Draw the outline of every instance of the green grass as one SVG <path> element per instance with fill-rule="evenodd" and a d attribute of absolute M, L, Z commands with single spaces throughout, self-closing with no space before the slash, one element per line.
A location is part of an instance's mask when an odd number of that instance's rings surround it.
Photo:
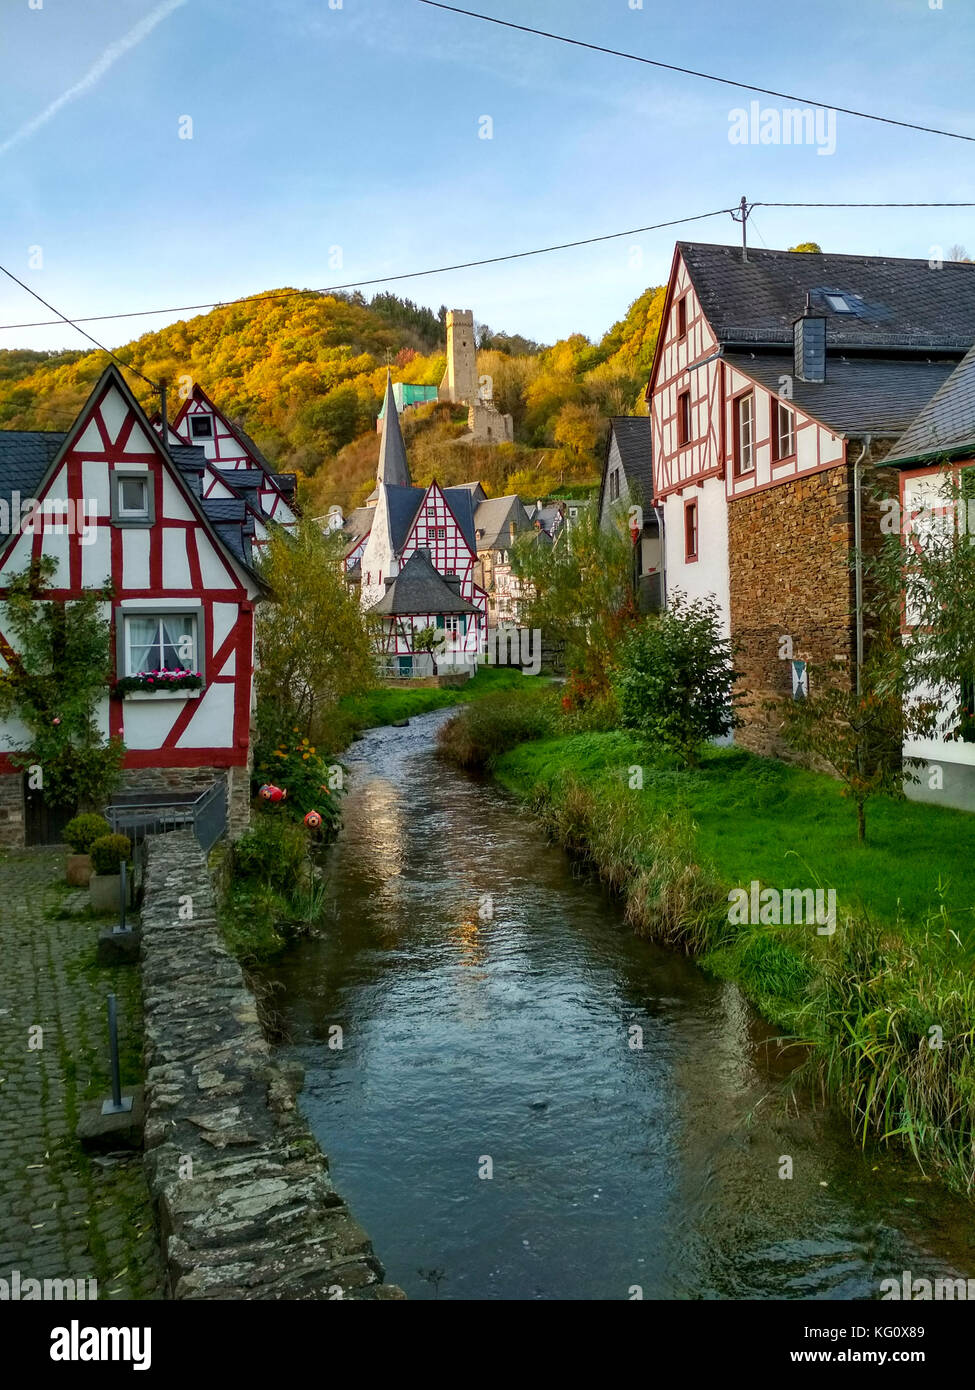
<path fill-rule="evenodd" d="M 340 706 L 341 713 L 349 717 L 353 725 L 361 729 L 380 727 L 439 709 L 465 703 L 505 689 L 523 688 L 536 683 L 537 678 L 523 675 L 519 670 L 508 667 L 481 667 L 475 676 L 462 687 L 454 688 L 420 687 L 380 687 L 363 695 L 344 699 Z"/>
<path fill-rule="evenodd" d="M 644 788 L 630 792 L 635 816 L 648 826 L 662 810 L 686 810 L 695 824 L 697 849 L 730 887 L 757 880 L 769 887 L 819 886 L 836 889 L 839 914 L 867 912 L 882 921 L 920 924 L 943 900 L 952 912 L 952 926 L 967 939 L 975 939 L 975 820 L 967 813 L 920 802 L 876 798 L 867 805 L 867 845 L 856 843 L 855 809 L 833 778 L 736 749 L 711 750 L 698 770 L 675 771 L 653 765 L 647 747 L 628 734 L 613 731 L 524 744 L 500 757 L 495 773 L 512 791 L 525 795 L 537 784 L 550 784 L 567 770 L 587 786 L 627 785 L 630 766 L 643 767 Z"/>

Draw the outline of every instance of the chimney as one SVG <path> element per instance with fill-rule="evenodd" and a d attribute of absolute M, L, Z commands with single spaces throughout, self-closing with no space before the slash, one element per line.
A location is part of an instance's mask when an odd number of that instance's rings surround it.
<path fill-rule="evenodd" d="M 826 316 L 813 313 L 809 294 L 807 293 L 804 314 L 794 321 L 794 372 L 798 380 L 809 382 L 826 382 Z"/>
<path fill-rule="evenodd" d="M 448 588 L 454 593 L 459 596 L 461 591 L 461 582 L 459 576 L 453 575 L 442 576 Z"/>

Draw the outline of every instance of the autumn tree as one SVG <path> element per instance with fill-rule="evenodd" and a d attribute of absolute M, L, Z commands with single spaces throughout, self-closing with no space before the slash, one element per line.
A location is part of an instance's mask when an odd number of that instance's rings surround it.
<path fill-rule="evenodd" d="M 344 538 L 325 535 L 313 521 L 303 520 L 292 533 L 275 529 L 260 569 L 271 596 L 258 606 L 256 643 L 257 663 L 258 728 L 262 744 L 274 746 L 281 736 L 296 728 L 313 742 L 327 745 L 329 722 L 342 698 L 366 690 L 375 683 L 375 663 L 371 633 L 355 590 L 346 583 L 340 564 Z"/>

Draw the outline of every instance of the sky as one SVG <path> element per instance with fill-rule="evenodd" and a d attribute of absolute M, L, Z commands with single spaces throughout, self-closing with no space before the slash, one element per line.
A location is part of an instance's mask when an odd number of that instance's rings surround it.
<path fill-rule="evenodd" d="M 327 288 L 631 229 L 751 202 L 975 201 L 975 145 L 841 115 L 809 144 L 732 143 L 733 113 L 757 99 L 763 112 L 794 104 L 577 48 L 403 0 L 0 0 L 4 82 L 0 91 L 0 262 L 69 317 L 211 303 L 284 286 Z M 963 0 L 821 0 L 815 5 L 755 0 L 466 0 L 483 13 L 754 84 L 975 136 L 969 100 L 975 5 Z M 714 218 L 539 257 L 379 285 L 422 304 L 473 309 L 478 322 L 547 343 L 579 331 L 597 340 L 647 286 L 666 282 L 676 238 L 738 244 L 741 231 L 726 212 Z M 749 243 L 784 248 L 810 239 L 837 253 L 924 257 L 961 243 L 975 256 L 975 209 L 839 210 L 756 207 L 749 220 Z M 85 340 L 72 327 L 9 327 L 54 317 L 17 286 L 0 276 L 0 348 L 84 348 Z M 86 325 L 110 348 L 189 314 L 171 313 Z"/>

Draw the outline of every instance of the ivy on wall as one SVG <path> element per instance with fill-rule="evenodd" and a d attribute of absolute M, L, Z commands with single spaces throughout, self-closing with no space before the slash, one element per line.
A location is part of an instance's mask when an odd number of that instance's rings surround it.
<path fill-rule="evenodd" d="M 0 718 L 16 718 L 29 730 L 30 746 L 9 754 L 15 767 L 30 771 L 48 803 L 83 807 L 105 805 L 116 786 L 125 749 L 120 738 L 104 739 L 96 717 L 114 671 L 111 623 L 99 612 L 99 605 L 112 599 L 111 585 L 69 601 L 46 597 L 56 570 L 56 561 L 45 555 L 8 581 L 0 622 L 4 637 L 0 651 L 6 666 L 0 673 Z"/>

